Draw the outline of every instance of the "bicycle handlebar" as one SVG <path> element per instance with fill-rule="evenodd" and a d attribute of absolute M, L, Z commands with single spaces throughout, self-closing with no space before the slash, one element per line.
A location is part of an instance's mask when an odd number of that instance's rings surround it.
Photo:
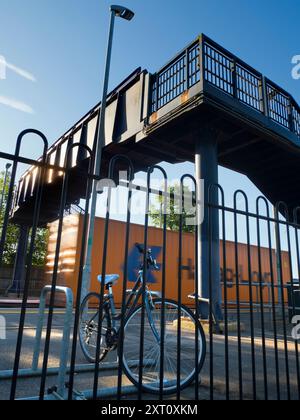
<path fill-rule="evenodd" d="M 144 249 L 140 244 L 136 243 L 135 245 L 138 250 L 141 254 L 144 254 Z"/>
<path fill-rule="evenodd" d="M 151 249 L 148 249 L 147 254 L 147 262 L 148 266 L 152 266 L 155 270 L 159 270 L 159 266 L 157 265 L 157 261 L 152 257 L 152 253 Z M 139 252 L 144 255 L 144 249 L 140 244 L 136 243 L 135 245 Z"/>

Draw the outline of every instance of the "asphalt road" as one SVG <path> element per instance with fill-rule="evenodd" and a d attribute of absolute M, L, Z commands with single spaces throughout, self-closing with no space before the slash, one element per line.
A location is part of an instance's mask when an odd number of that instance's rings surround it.
<path fill-rule="evenodd" d="M 225 399 L 225 340 L 223 336 L 214 336 L 213 347 L 208 346 L 208 352 L 205 365 L 201 374 L 201 384 L 199 392 L 199 399 L 208 399 L 210 394 L 210 383 L 213 376 L 214 399 Z M 0 309 L 0 316 L 5 316 L 7 335 L 6 340 L 0 340 L 0 371 L 13 369 L 13 367 L 20 312 L 18 309 Z M 36 309 L 29 309 L 26 318 L 20 365 L 20 369 L 30 369 L 32 361 L 34 340 L 38 315 Z M 252 399 L 253 391 L 253 374 L 251 352 L 251 343 L 247 331 L 242 337 L 242 379 L 245 399 Z M 65 317 L 62 311 L 56 310 L 54 315 L 48 368 L 59 366 L 59 357 L 62 338 L 62 333 Z M 238 398 L 239 385 L 238 350 L 236 334 L 232 333 L 229 339 L 230 395 L 232 399 Z M 267 340 L 268 383 L 269 399 L 276 399 L 276 392 L 274 344 L 271 338 Z M 24 398 L 38 396 L 40 387 L 40 378 L 19 378 L 17 384 L 17 398 Z M 257 391 L 259 399 L 264 399 L 263 365 L 261 339 L 257 338 L 255 344 L 255 356 Z M 293 398 L 297 398 L 298 385 L 297 380 L 295 358 L 295 343 L 290 342 L 288 348 L 290 357 L 289 361 L 290 377 Z M 100 371 L 99 378 L 99 389 L 105 389 L 117 386 L 117 369 Z M 93 389 L 94 374 L 92 372 L 76 374 L 74 388 L 79 391 Z M 279 358 L 281 390 L 283 400 L 286 396 L 286 383 L 284 351 L 283 342 L 279 341 Z M 5 400 L 9 398 L 11 380 L 0 380 L 0 399 Z M 194 400 L 194 388 L 193 386 L 183 392 L 182 398 L 188 400 Z M 87 363 L 78 345 L 76 365 L 82 365 Z M 57 376 L 47 376 L 46 390 L 57 384 Z M 105 361 L 111 363 L 117 360 L 116 352 L 112 352 Z M 123 374 L 123 387 L 132 385 Z M 210 356 L 211 350 L 213 355 L 213 372 L 210 371 Z M 153 396 L 145 395 L 145 399 L 153 399 Z M 131 395 L 128 399 L 135 399 L 136 395 Z M 40 360 L 40 367 L 42 362 L 42 354 Z M 43 350 L 44 340 L 41 345 Z"/>
<path fill-rule="evenodd" d="M 0 340 L 0 349 L 1 353 L 0 362 L 0 370 L 12 370 L 13 368 L 20 312 L 18 310 L 0 309 L 0 316 L 6 317 L 6 327 L 7 335 L 6 340 Z M 35 336 L 38 311 L 34 309 L 29 309 L 27 313 L 22 346 L 20 365 L 20 369 L 27 369 L 31 368 L 33 353 L 34 340 Z M 48 365 L 49 368 L 54 368 L 59 366 L 59 359 L 62 339 L 62 335 L 65 317 L 62 311 L 56 310 L 54 315 L 49 358 Z M 21 378 L 18 380 L 17 395 L 18 398 L 32 397 L 39 395 L 40 383 L 40 378 L 25 379 Z M 75 389 L 86 390 L 92 389 L 93 381 L 93 372 L 75 376 Z M 103 372 L 100 376 L 100 386 L 109 387 L 113 387 L 117 385 L 116 372 L 109 371 Z M 0 399 L 6 399 L 9 397 L 10 385 L 11 380 L 0 380 Z M 80 365 L 87 363 L 78 344 L 76 363 Z M 46 389 L 50 388 L 57 385 L 57 377 L 53 376 L 49 376 L 47 380 Z M 107 359 L 107 363 L 116 361 L 116 353 L 112 353 Z M 43 356 L 43 352 L 40 353 L 39 367 L 42 367 Z M 129 385 L 129 383 L 124 376 L 124 385 Z M 44 347 L 44 338 L 41 344 L 42 351 Z M 46 335 L 44 330 L 43 337 Z"/>

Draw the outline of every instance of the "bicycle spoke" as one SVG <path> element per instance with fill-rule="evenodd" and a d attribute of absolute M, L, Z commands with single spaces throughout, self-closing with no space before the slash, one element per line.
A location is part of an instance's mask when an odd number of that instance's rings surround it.
<path fill-rule="evenodd" d="M 90 363 L 94 363 L 96 358 L 97 343 L 98 329 L 99 328 L 97 320 L 98 320 L 99 311 L 93 308 L 95 305 L 95 299 L 99 300 L 99 296 L 92 293 L 87 296 L 81 307 L 80 312 L 80 322 L 79 335 L 81 347 L 84 354 L 86 358 Z M 108 347 L 106 343 L 106 337 L 110 330 L 108 322 L 109 321 L 105 313 L 103 315 L 102 328 L 100 334 L 101 338 L 100 353 L 100 361 L 105 356 L 108 350 Z"/>
<path fill-rule="evenodd" d="M 152 331 L 151 322 L 155 327 L 156 333 L 161 334 L 161 320 L 162 309 L 160 300 L 155 300 L 155 308 L 148 313 L 145 321 L 144 354 L 145 365 L 143 369 L 143 387 L 150 392 L 159 392 L 161 383 L 160 379 L 161 371 L 161 349 L 153 330 Z M 177 388 L 177 339 L 178 307 L 176 302 L 166 301 L 165 305 L 164 352 L 163 387 L 165 392 L 175 392 Z M 123 362 L 126 375 L 137 384 L 139 369 L 129 367 L 130 360 L 139 360 L 138 349 L 138 345 L 136 341 L 140 334 L 141 308 L 137 308 L 126 322 L 125 329 L 124 355 Z M 195 346 L 193 346 L 193 341 L 195 333 L 188 330 L 181 330 L 181 345 L 181 387 L 185 387 L 187 383 L 193 380 L 195 373 Z M 185 319 L 196 328 L 196 323 L 194 318 L 187 309 L 182 307 L 180 313 L 180 317 Z M 199 363 L 201 362 L 203 349 L 205 345 L 203 341 L 204 334 L 199 331 Z"/>

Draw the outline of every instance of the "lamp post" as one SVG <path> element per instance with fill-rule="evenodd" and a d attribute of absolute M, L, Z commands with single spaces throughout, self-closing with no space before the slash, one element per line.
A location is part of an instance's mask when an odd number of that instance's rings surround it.
<path fill-rule="evenodd" d="M 115 18 L 119 17 L 128 21 L 132 20 L 135 14 L 129 9 L 122 6 L 112 5 L 110 9 L 111 13 L 110 22 L 108 42 L 107 48 L 102 97 L 98 126 L 96 145 L 96 153 L 95 157 L 94 174 L 100 177 L 102 154 L 102 150 L 105 144 L 105 119 L 106 105 L 108 90 L 112 48 L 114 31 Z M 97 199 L 97 181 L 94 179 L 92 189 L 91 206 L 89 224 L 89 234 L 86 255 L 85 265 L 83 270 L 82 289 L 81 300 L 85 297 L 89 290 L 91 272 L 92 252 L 95 226 L 95 222 Z"/>
<path fill-rule="evenodd" d="M 1 215 L 2 211 L 2 208 L 5 194 L 5 190 L 8 177 L 8 172 L 12 165 L 9 163 L 7 163 L 5 168 L 6 168 L 4 180 L 3 185 L 1 196 L 0 213 Z"/>

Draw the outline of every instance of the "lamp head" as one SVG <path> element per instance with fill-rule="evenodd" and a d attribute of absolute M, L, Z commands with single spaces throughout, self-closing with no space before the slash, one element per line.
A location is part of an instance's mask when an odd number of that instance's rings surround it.
<path fill-rule="evenodd" d="M 111 7 L 111 11 L 113 12 L 119 17 L 129 21 L 133 19 L 134 15 L 134 12 L 133 12 L 129 9 L 125 7 L 117 5 L 112 5 Z"/>
<path fill-rule="evenodd" d="M 6 165 L 6 170 L 9 170 L 11 168 L 12 164 L 8 163 Z"/>

